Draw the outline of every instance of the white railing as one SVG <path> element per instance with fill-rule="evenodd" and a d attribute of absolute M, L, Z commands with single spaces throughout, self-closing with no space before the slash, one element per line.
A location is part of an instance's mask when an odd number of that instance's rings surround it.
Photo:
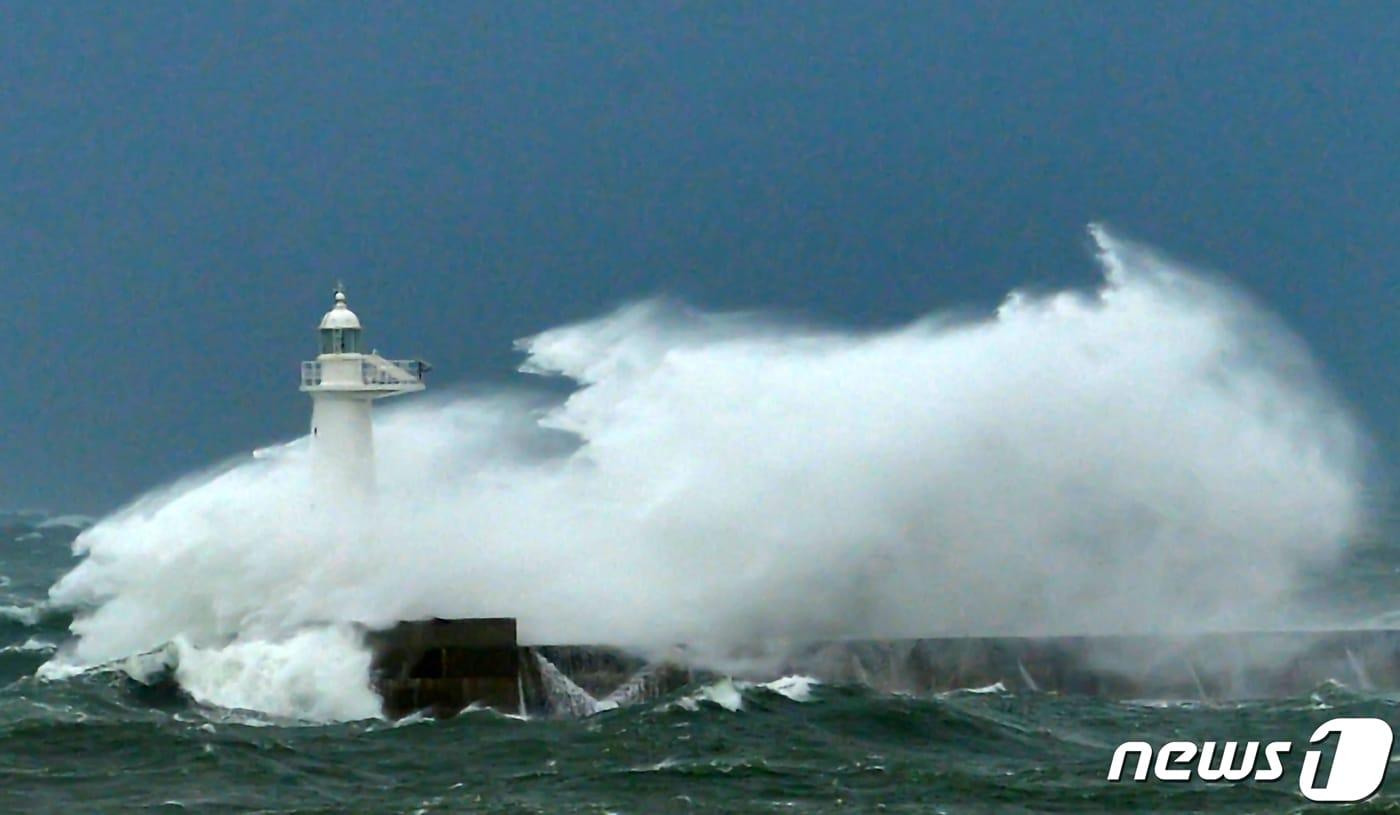
<path fill-rule="evenodd" d="M 360 386 L 372 389 L 381 388 L 385 389 L 422 384 L 423 376 L 431 367 L 423 360 L 387 360 L 370 354 L 361 360 L 361 369 Z M 323 364 L 319 361 L 303 361 L 301 365 L 301 388 L 319 388 L 323 383 Z M 343 383 L 337 382 L 334 386 L 345 387 Z"/>
<path fill-rule="evenodd" d="M 420 360 L 386 360 L 372 355 L 362 362 L 362 377 L 364 385 L 394 385 L 414 383 L 420 383 L 428 366 Z"/>

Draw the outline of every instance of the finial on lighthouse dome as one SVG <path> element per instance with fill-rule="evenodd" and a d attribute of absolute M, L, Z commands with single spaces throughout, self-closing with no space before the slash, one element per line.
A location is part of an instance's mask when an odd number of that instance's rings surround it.
<path fill-rule="evenodd" d="M 319 326 L 320 330 L 339 329 L 360 329 L 361 327 L 358 317 L 347 307 L 347 299 L 342 286 L 338 286 L 335 292 L 333 308 L 325 314 Z"/>

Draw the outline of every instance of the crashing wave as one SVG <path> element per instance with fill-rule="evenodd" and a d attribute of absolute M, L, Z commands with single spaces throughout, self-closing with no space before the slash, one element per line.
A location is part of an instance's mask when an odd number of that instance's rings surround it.
<path fill-rule="evenodd" d="M 174 643 L 180 684 L 202 702 L 310 717 L 355 718 L 378 708 L 363 669 L 365 648 L 322 624 L 513 614 L 524 642 L 741 644 L 756 637 L 798 641 L 971 633 L 1100 633 L 1119 625 L 1239 627 L 1290 610 L 1300 579 L 1342 556 L 1363 522 L 1363 437 L 1296 337 L 1231 289 L 1095 227 L 1104 280 L 1096 290 L 1012 295 L 980 320 L 941 315 L 878 331 L 822 329 L 748 315 L 707 315 L 650 302 L 527 338 L 525 370 L 572 379 L 574 392 L 541 412 L 541 401 L 497 394 L 424 401 L 385 413 L 376 423 L 377 505 L 357 524 L 324 510 L 327 498 L 296 449 L 220 467 L 159 491 L 84 530 L 73 547 L 85 559 L 49 591 L 55 606 L 77 610 L 69 656 L 75 665 L 105 663 Z M 723 685 L 710 690 L 715 704 L 743 703 Z"/>
<path fill-rule="evenodd" d="M 678 699 L 671 704 L 688 711 L 697 711 L 705 704 L 711 704 L 732 712 L 737 712 L 743 709 L 745 693 L 761 689 L 799 703 L 813 702 L 813 688 L 821 683 L 810 676 L 792 675 L 766 682 L 753 682 L 724 677 Z"/>

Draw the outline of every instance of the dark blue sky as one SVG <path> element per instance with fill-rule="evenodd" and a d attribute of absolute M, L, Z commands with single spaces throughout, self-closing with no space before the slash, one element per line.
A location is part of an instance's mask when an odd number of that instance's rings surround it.
<path fill-rule="evenodd" d="M 511 339 L 646 295 L 667 293 L 708 308 L 774 308 L 847 324 L 886 324 L 952 304 L 993 304 L 1010 286 L 1088 285 L 1095 275 L 1082 228 L 1091 218 L 1232 276 L 1306 337 L 1380 444 L 1380 459 L 1393 469 L 1400 448 L 1397 284 L 1400 274 L 1400 6 L 1377 3 L 493 3 L 145 3 L 5 3 L 0 10 L 0 336 L 10 374 L 0 388 L 0 505 L 97 510 L 219 458 L 304 432 L 309 402 L 296 391 L 296 362 L 314 352 L 313 328 L 335 279 L 344 278 L 378 348 L 433 360 L 437 384 L 499 382 L 512 377 Z"/>

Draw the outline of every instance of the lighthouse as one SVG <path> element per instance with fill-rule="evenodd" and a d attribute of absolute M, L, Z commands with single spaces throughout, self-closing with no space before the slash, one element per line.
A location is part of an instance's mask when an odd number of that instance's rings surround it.
<path fill-rule="evenodd" d="M 371 408 L 374 400 L 424 390 L 423 376 L 430 367 L 420 360 L 388 360 L 365 348 L 360 319 L 350 310 L 342 287 L 336 287 L 333 308 L 324 315 L 319 325 L 319 354 L 315 360 L 301 363 L 301 391 L 309 394 L 313 401 L 310 443 L 318 478 L 331 482 L 345 494 L 367 494 L 374 478 L 374 459 Z"/>

